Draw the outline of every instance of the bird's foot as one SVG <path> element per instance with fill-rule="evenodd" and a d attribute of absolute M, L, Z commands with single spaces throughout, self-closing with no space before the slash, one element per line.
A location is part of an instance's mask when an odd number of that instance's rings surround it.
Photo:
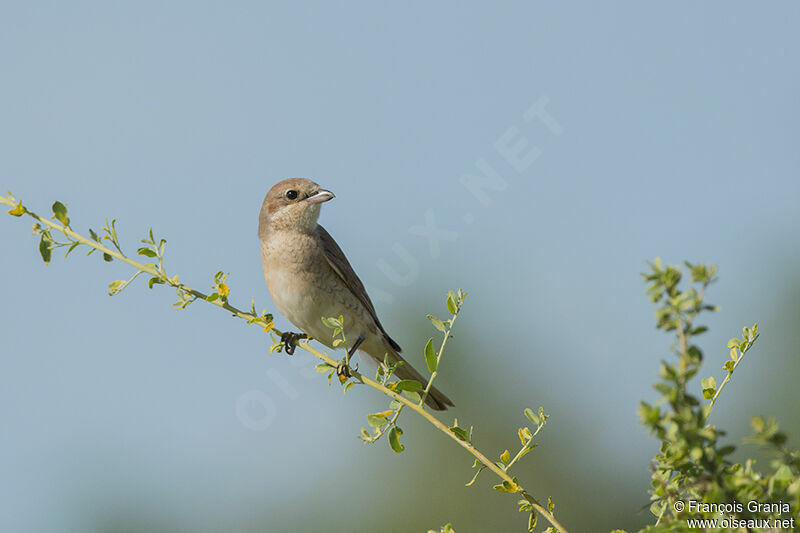
<path fill-rule="evenodd" d="M 307 339 L 309 337 L 303 333 L 288 332 L 284 332 L 281 336 L 281 341 L 284 345 L 285 352 L 289 355 L 293 355 L 296 347 L 299 340 Z"/>
<path fill-rule="evenodd" d="M 352 375 L 352 371 L 358 371 L 358 365 L 355 365 L 355 367 L 351 367 L 349 363 L 349 357 L 345 357 L 344 359 L 340 361 L 336 367 L 336 372 L 341 381 L 349 379 Z"/>
<path fill-rule="evenodd" d="M 340 381 L 344 381 L 352 376 L 351 372 L 351 368 L 349 363 L 350 359 L 354 355 L 356 351 L 365 340 L 365 337 L 359 337 L 347 353 L 344 359 L 337 366 L 337 375 L 340 379 Z M 357 364 L 354 369 L 355 371 L 359 370 Z"/>

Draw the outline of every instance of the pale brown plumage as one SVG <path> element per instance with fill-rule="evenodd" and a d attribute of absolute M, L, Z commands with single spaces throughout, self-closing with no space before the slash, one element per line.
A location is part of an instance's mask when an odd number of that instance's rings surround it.
<path fill-rule="evenodd" d="M 374 306 L 369 297 L 363 284 L 351 266 L 343 252 L 330 234 L 321 225 L 317 225 L 317 231 L 325 253 L 325 256 L 331 266 L 350 291 L 356 296 L 361 303 L 365 307 L 390 346 L 394 350 L 398 353 L 402 351 L 401 347 L 392 339 L 388 335 L 378 319 Z"/>
<path fill-rule="evenodd" d="M 386 332 L 362 283 L 339 246 L 327 231 L 317 223 L 321 203 L 333 199 L 333 194 L 322 189 L 313 181 L 302 178 L 291 178 L 278 183 L 267 193 L 260 213 L 259 231 L 265 279 L 270 293 L 278 309 L 297 327 L 316 340 L 332 348 L 331 331 L 322 324 L 322 317 L 343 316 L 347 339 L 350 344 L 360 337 L 365 339 L 358 350 L 381 362 L 387 354 L 390 362 L 403 361 L 394 373 L 399 379 L 415 379 L 424 385 L 428 381 L 400 356 L 401 348 Z M 440 391 L 433 386 L 425 402 L 433 409 L 442 410 L 454 404 Z"/>

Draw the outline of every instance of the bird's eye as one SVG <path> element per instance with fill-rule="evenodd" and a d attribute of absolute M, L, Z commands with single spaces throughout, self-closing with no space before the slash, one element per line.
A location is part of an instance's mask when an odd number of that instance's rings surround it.
<path fill-rule="evenodd" d="M 297 191 L 293 190 L 290 190 L 286 192 L 286 197 L 291 200 L 297 199 L 298 195 Z"/>

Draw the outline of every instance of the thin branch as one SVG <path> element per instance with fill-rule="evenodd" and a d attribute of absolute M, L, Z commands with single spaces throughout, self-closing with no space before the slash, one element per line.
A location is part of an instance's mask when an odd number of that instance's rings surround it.
<path fill-rule="evenodd" d="M 506 472 L 522 457 L 526 454 L 527 450 L 532 449 L 534 439 L 545 425 L 544 422 L 540 422 L 536 429 L 527 441 L 515 456 L 505 467 Z"/>
<path fill-rule="evenodd" d="M 236 308 L 220 297 L 209 302 L 208 295 L 179 282 L 177 276 L 170 277 L 156 265 L 140 263 L 127 257 L 118 250 L 113 250 L 93 240 L 80 235 L 68 227 L 44 218 L 27 209 L 12 196 L 6 197 L 0 195 L 0 203 L 15 207 L 21 206 L 26 214 L 43 224 L 62 233 L 73 240 L 98 250 L 128 264 L 140 272 L 150 274 L 163 282 L 185 293 L 229 311 L 235 316 L 260 326 L 279 335 L 283 333 L 262 317 Z M 382 393 L 417 413 L 444 434 L 448 436 L 504 481 L 519 487 L 518 493 L 552 525 L 563 533 L 568 532 L 548 510 L 534 498 L 506 472 L 489 459 L 469 442 L 462 440 L 443 423 L 419 405 L 381 384 L 355 371 L 351 371 L 353 376 L 360 382 Z M 325 353 L 321 352 L 303 340 L 297 345 L 315 357 L 334 367 L 339 363 Z M 429 381 L 425 394 L 429 391 L 435 372 Z M 449 330 L 442 343 L 442 350 L 449 336 Z"/>
<path fill-rule="evenodd" d="M 418 405 L 423 405 L 432 387 L 433 382 L 438 375 L 438 370 L 442 355 L 448 340 L 450 338 L 452 329 L 460 311 L 460 303 L 458 303 L 455 312 L 449 322 L 447 331 L 444 333 L 444 337 L 440 346 L 440 349 L 437 354 L 436 363 L 436 368 L 432 373 L 422 394 Z"/>
<path fill-rule="evenodd" d="M 717 389 L 714 395 L 711 399 L 706 410 L 706 414 L 705 419 L 708 420 L 710 413 L 722 391 L 722 390 L 731 379 L 733 374 L 738 366 L 744 358 L 746 353 L 758 337 L 756 334 L 755 337 L 749 342 L 744 351 L 741 351 L 733 366 Z"/>

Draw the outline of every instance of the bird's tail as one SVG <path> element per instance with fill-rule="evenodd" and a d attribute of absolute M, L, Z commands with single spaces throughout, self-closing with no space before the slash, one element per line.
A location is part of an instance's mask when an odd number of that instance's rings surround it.
<path fill-rule="evenodd" d="M 432 386 L 424 403 L 434 410 L 441 411 L 445 410 L 449 407 L 454 407 L 453 402 L 443 393 L 434 386 Z M 415 380 L 421 383 L 425 387 L 428 380 L 424 377 L 398 354 L 394 353 L 396 358 L 404 363 L 396 368 L 394 375 L 401 379 L 406 379 Z"/>

